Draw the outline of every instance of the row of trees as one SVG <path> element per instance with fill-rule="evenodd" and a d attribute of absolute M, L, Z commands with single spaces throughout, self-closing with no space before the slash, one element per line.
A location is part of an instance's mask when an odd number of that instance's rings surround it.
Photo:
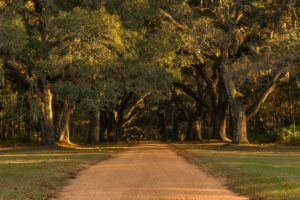
<path fill-rule="evenodd" d="M 277 103 L 277 116 L 286 124 L 299 124 L 300 105 L 299 78 L 300 33 L 299 26 L 300 2 L 296 0 L 273 1 L 222 0 L 214 1 L 202 0 L 176 1 L 160 0 L 91 0 L 87 1 L 31 0 L 0 0 L 0 61 L 1 68 L 0 141 L 11 140 L 17 138 L 29 141 L 35 139 L 45 145 L 51 145 L 56 142 L 70 144 L 70 131 L 73 138 L 82 138 L 90 143 L 99 143 L 99 141 L 120 141 L 132 133 L 153 135 L 147 139 L 158 138 L 158 134 L 165 139 L 184 140 L 201 140 L 205 137 L 240 143 L 248 143 L 247 132 L 252 127 L 247 124 L 259 124 L 255 127 L 270 127 L 269 116 L 273 115 L 274 109 L 270 105 Z M 283 111 L 289 108 L 288 115 Z"/>

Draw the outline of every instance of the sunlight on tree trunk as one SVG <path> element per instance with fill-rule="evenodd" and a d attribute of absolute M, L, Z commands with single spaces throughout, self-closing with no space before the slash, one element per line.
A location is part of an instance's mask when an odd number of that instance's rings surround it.
<path fill-rule="evenodd" d="M 195 136 L 194 140 L 195 139 L 199 141 L 202 141 L 203 140 L 202 133 L 202 123 L 201 119 L 198 119 L 198 118 L 194 121 L 193 126 L 193 128 Z"/>
<path fill-rule="evenodd" d="M 42 97 L 35 100 L 37 100 L 37 104 L 39 107 L 39 119 L 41 127 L 41 136 L 42 144 L 47 145 L 53 145 L 54 143 L 54 137 L 53 118 L 53 112 L 52 103 L 53 95 L 50 89 L 46 88 L 48 89 L 45 89 Z"/>
<path fill-rule="evenodd" d="M 73 112 L 73 108 L 68 107 L 66 112 L 64 113 L 63 114 L 63 119 L 60 125 L 59 138 L 59 143 L 66 144 L 71 144 L 70 138 L 70 118 Z"/>

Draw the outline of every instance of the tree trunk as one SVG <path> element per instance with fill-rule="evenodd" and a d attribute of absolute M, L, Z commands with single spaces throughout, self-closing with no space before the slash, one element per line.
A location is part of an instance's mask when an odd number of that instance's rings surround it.
<path fill-rule="evenodd" d="M 237 91 L 232 78 L 232 75 L 229 73 L 227 68 L 223 68 L 223 73 L 222 73 L 224 85 L 226 90 L 231 107 L 232 111 L 233 129 L 233 143 L 238 144 L 245 144 L 249 143 L 247 136 L 247 124 L 248 118 L 245 112 L 246 112 L 245 106 L 243 104 L 242 99 L 243 95 Z"/>
<path fill-rule="evenodd" d="M 71 144 L 70 139 L 70 119 L 71 115 L 73 112 L 73 108 L 72 108 L 68 106 L 68 107 L 65 113 L 62 114 L 64 115 L 63 117 L 60 126 L 59 134 L 59 138 L 58 142 L 64 144 Z"/>
<path fill-rule="evenodd" d="M 0 118 L 0 142 L 4 142 L 6 138 L 5 137 L 5 126 L 2 120 Z"/>
<path fill-rule="evenodd" d="M 111 111 L 107 111 L 107 127 L 108 137 L 109 141 L 115 142 L 116 140 L 116 135 L 115 131 L 116 123 L 114 113 Z"/>
<path fill-rule="evenodd" d="M 248 119 L 245 113 L 245 111 L 241 103 L 240 102 L 236 102 L 232 107 L 233 127 L 233 143 L 238 144 L 248 144 L 249 142 L 247 136 L 247 123 Z"/>
<path fill-rule="evenodd" d="M 213 130 L 213 138 L 215 139 L 219 139 L 222 141 L 227 142 L 231 140 L 227 138 L 226 129 L 227 131 L 227 115 L 228 105 L 226 102 L 226 105 L 220 106 L 219 107 L 212 116 Z"/>
<path fill-rule="evenodd" d="M 108 134 L 108 130 L 106 127 L 102 132 L 101 130 L 100 136 L 100 140 L 103 141 L 107 142 L 109 139 Z"/>
<path fill-rule="evenodd" d="M 39 107 L 39 120 L 41 128 L 41 141 L 43 145 L 53 145 L 55 142 L 54 137 L 53 118 L 53 110 L 52 105 L 53 95 L 50 89 L 48 88 L 46 89 L 44 89 L 44 91 L 42 95 L 42 98 L 36 98 L 38 107 Z"/>
<path fill-rule="evenodd" d="M 196 140 L 201 141 L 203 140 L 202 133 L 202 125 L 203 125 L 201 120 L 200 119 L 196 119 L 193 123 L 193 129 L 194 135 Z"/>
<path fill-rule="evenodd" d="M 226 142 L 231 142 L 231 140 L 227 138 L 227 125 L 226 112 L 224 116 L 220 116 L 219 123 L 218 122 L 219 127 L 219 130 L 218 135 L 221 140 L 221 141 Z"/>
<path fill-rule="evenodd" d="M 123 129 L 122 124 L 123 126 L 124 111 L 123 109 L 119 109 L 119 112 L 115 111 L 115 115 L 113 116 L 117 116 L 115 118 L 115 131 L 114 129 L 115 137 L 115 141 L 120 142 L 123 134 Z"/>
<path fill-rule="evenodd" d="M 98 111 L 91 111 L 90 114 L 90 122 L 88 136 L 88 143 L 92 144 L 96 144 L 100 142 L 100 112 Z"/>
<path fill-rule="evenodd" d="M 25 125 L 24 130 L 25 128 L 25 133 L 26 141 L 29 142 L 31 141 L 31 133 L 34 131 L 30 128 L 32 127 L 31 123 L 33 122 L 31 122 L 29 114 L 28 114 L 25 119 Z M 1 132 L 1 128 L 0 130 Z"/>
<path fill-rule="evenodd" d="M 194 120 L 190 120 L 187 122 L 186 137 L 187 135 L 186 139 L 190 141 L 193 141 L 195 139 L 193 130 Z"/>
<path fill-rule="evenodd" d="M 172 126 L 172 140 L 174 141 L 178 141 L 179 139 L 179 133 L 178 126 L 178 122 L 177 115 L 176 117 L 173 113 Z"/>
<path fill-rule="evenodd" d="M 100 114 L 100 141 L 108 141 L 109 137 L 108 139 L 108 128 L 109 130 L 108 125 L 109 121 L 108 120 L 108 113 L 105 111 L 101 111 Z"/>

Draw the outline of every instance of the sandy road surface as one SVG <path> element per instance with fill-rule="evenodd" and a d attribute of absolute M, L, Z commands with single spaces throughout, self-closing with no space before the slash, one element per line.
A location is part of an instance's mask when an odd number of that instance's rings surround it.
<path fill-rule="evenodd" d="M 134 147 L 127 151 L 116 154 L 113 158 L 100 163 L 81 172 L 78 177 L 71 182 L 63 191 L 60 195 L 58 199 L 63 200 L 246 200 L 247 198 L 238 196 L 224 187 L 220 181 L 210 177 L 196 167 L 188 163 L 166 145 L 160 144 L 150 144 Z"/>

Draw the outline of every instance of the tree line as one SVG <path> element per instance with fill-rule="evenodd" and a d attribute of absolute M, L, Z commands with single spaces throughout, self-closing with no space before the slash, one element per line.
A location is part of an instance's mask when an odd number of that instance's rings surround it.
<path fill-rule="evenodd" d="M 56 0 L 0 0 L 0 96 L 0 142 L 20 141 L 25 142 L 36 141 L 44 145 L 52 145 L 56 143 L 71 144 L 70 137 L 75 141 L 96 144 L 103 141 L 118 141 L 132 139 L 193 140 L 217 139 L 238 144 L 249 143 L 249 133 L 251 138 L 268 138 L 267 133 L 272 132 L 271 139 L 275 140 L 284 133 L 279 128 L 292 127 L 294 136 L 300 140 L 299 128 L 300 118 L 300 86 L 299 79 L 300 31 L 299 26 L 300 4 L 298 0 L 269 1 L 251 0 L 112 0 L 62 1 Z"/>

